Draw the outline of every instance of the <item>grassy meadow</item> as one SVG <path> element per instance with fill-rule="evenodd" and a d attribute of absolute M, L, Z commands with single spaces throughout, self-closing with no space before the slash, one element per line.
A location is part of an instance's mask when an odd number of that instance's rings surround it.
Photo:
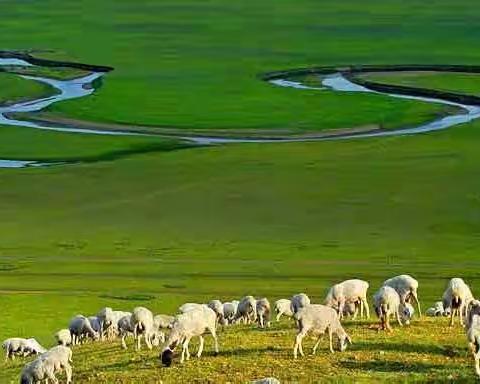
<path fill-rule="evenodd" d="M 462 275 L 479 293 L 480 201 L 479 121 L 445 131 L 415 136 L 305 143 L 249 144 L 188 148 L 184 144 L 162 138 L 79 135 L 0 126 L 0 159 L 83 162 L 45 168 L 0 169 L 0 302 L 2 313 L 0 338 L 36 336 L 45 345 L 53 345 L 52 335 L 78 313 L 93 314 L 106 305 L 126 310 L 142 304 L 159 313 L 173 313 L 182 302 L 233 299 L 249 293 L 274 300 L 303 290 L 319 303 L 332 283 L 355 276 L 370 281 L 370 297 L 385 278 L 408 272 L 420 280 L 419 293 L 424 309 L 440 297 L 448 278 Z M 20 6 L 12 0 L 2 1 L 2 49 L 34 49 L 38 55 L 114 66 L 94 96 L 53 105 L 48 114 L 82 120 L 191 129 L 285 129 L 304 131 L 372 125 L 393 128 L 420 123 L 445 112 L 443 107 L 373 95 L 283 89 L 258 80 L 260 72 L 314 65 L 371 64 L 480 64 L 478 43 L 480 11 L 474 2 L 439 0 L 434 5 L 421 1 L 266 1 L 250 3 L 224 1 L 76 1 L 45 0 Z M 355 343 L 347 352 L 329 355 L 323 343 L 316 355 L 294 363 L 291 354 L 295 330 L 287 319 L 265 331 L 249 327 L 230 328 L 220 335 L 221 355 L 214 358 L 208 338 L 204 357 L 170 369 L 160 368 L 156 352 L 122 352 L 118 345 L 82 346 L 74 350 L 75 383 L 243 382 L 271 375 L 288 382 L 474 381 L 472 364 L 461 328 L 448 329 L 445 319 L 426 319 L 386 336 L 370 329 L 372 322 L 346 323 Z M 39 84 L 0 73 L 0 103 L 16 97 L 33 98 L 45 90 Z M 406 80 L 414 84 L 475 93 L 477 80 L 433 75 Z M 0 365 L 0 383 L 16 383 L 23 361 Z M 305 339 L 306 350 L 314 343 Z M 46 71 L 58 77 L 65 73 Z"/>

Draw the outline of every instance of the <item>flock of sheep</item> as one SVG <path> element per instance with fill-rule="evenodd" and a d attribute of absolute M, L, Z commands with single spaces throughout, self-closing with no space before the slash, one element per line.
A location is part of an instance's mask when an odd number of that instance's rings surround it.
<path fill-rule="evenodd" d="M 67 384 L 72 382 L 72 351 L 70 347 L 90 340 L 97 341 L 118 339 L 123 349 L 127 349 L 126 338 L 132 336 L 138 350 L 142 348 L 142 338 L 149 349 L 164 343 L 160 357 L 164 366 L 172 365 L 175 347 L 181 346 L 180 363 L 190 358 L 189 343 L 193 337 L 199 337 L 199 347 L 196 356 L 200 358 L 204 345 L 204 336 L 208 331 L 214 339 L 214 350 L 218 353 L 217 327 L 240 323 L 248 324 L 257 323 L 261 328 L 270 327 L 271 306 L 267 298 L 256 299 L 252 296 L 245 296 L 241 300 L 223 303 L 218 300 L 212 300 L 207 304 L 187 303 L 181 306 L 177 315 L 154 315 L 148 308 L 138 307 L 131 312 L 115 311 L 110 308 L 103 308 L 96 316 L 86 317 L 78 314 L 70 322 L 69 327 L 58 331 L 55 336 L 58 345 L 48 350 L 42 347 L 35 339 L 11 338 L 2 342 L 6 361 L 21 356 L 38 355 L 36 359 L 26 364 L 21 373 L 20 384 L 59 382 L 55 375 L 65 370 Z M 294 359 L 303 354 L 302 341 L 307 334 L 319 336 L 313 348 L 315 353 L 322 335 L 328 332 L 330 352 L 334 352 L 333 341 L 335 336 L 340 351 L 344 351 L 352 341 L 340 322 L 347 316 L 354 319 L 358 316 L 369 318 L 369 305 L 367 301 L 368 282 L 356 279 L 344 281 L 331 287 L 323 304 L 311 304 L 309 297 L 304 293 L 296 294 L 290 299 L 279 299 L 274 305 L 277 321 L 283 316 L 292 317 L 298 329 L 293 350 Z M 450 316 L 450 324 L 453 325 L 456 316 L 465 327 L 468 342 L 475 360 L 476 373 L 480 376 L 480 301 L 475 300 L 468 285 L 461 278 L 452 278 L 449 283 L 442 299 L 426 312 L 430 316 Z M 379 330 L 391 331 L 390 320 L 393 316 L 400 326 L 409 323 L 415 312 L 412 304 L 416 304 L 419 315 L 421 311 L 417 292 L 419 283 L 409 275 L 402 275 L 386 280 L 373 297 L 373 306 L 380 321 Z M 263 379 L 270 383 L 278 382 L 274 379 Z"/>

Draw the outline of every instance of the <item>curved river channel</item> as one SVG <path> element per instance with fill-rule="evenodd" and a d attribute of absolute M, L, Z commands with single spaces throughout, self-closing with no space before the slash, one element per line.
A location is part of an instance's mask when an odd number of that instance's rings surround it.
<path fill-rule="evenodd" d="M 459 108 L 459 113 L 442 117 L 428 123 L 413 127 L 388 131 L 375 131 L 359 133 L 323 135 L 306 137 L 253 138 L 209 136 L 171 135 L 166 134 L 162 137 L 170 137 L 187 141 L 202 145 L 237 143 L 303 142 L 308 141 L 317 141 L 355 139 L 388 136 L 410 135 L 445 129 L 460 124 L 469 122 L 480 117 L 480 106 L 463 104 L 437 98 L 428 98 L 411 95 L 388 93 L 375 91 L 351 81 L 340 73 L 322 76 L 322 87 L 311 87 L 301 83 L 284 79 L 269 80 L 272 85 L 293 88 L 297 90 L 311 89 L 320 91 L 327 89 L 342 92 L 355 92 L 374 93 L 393 97 L 447 105 Z M 56 90 L 57 94 L 44 98 L 0 107 L 0 125 L 7 125 L 73 133 L 86 134 L 151 136 L 149 134 L 130 131 L 121 131 L 90 129 L 84 129 L 72 126 L 60 126 L 11 118 L 9 114 L 15 113 L 40 111 L 57 102 L 65 100 L 89 96 L 94 92 L 93 81 L 103 76 L 103 72 L 93 72 L 83 77 L 69 80 L 60 80 L 42 77 L 19 75 L 24 78 L 48 84 Z M 7 160 L 0 159 L 0 168 L 16 168 L 51 165 L 33 161 Z M 28 62 L 17 59 L 0 59 L 0 65 L 11 65 L 32 66 Z"/>

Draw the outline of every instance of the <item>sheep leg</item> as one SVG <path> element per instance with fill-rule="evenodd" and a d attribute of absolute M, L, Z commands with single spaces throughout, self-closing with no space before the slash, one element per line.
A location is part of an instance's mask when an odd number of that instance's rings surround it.
<path fill-rule="evenodd" d="M 454 309 L 452 303 L 451 306 L 450 320 L 450 324 L 449 324 L 451 328 L 454 324 L 454 317 L 456 309 Z"/>
<path fill-rule="evenodd" d="M 280 318 L 283 313 L 284 312 L 278 312 L 276 318 L 277 323 L 280 319 Z"/>
<path fill-rule="evenodd" d="M 145 334 L 145 344 L 146 344 L 148 349 L 151 350 L 152 348 L 151 339 L 151 335 L 147 334 Z"/>
<path fill-rule="evenodd" d="M 403 327 L 403 324 L 401 320 L 400 313 L 397 307 L 396 313 L 396 317 L 397 321 L 401 327 L 402 325 Z"/>
<path fill-rule="evenodd" d="M 202 335 L 199 335 L 200 345 L 199 343 L 199 348 L 197 354 L 197 358 L 200 358 L 202 354 L 204 346 L 204 339 Z"/>
<path fill-rule="evenodd" d="M 369 306 L 366 298 L 362 298 L 361 301 L 361 303 L 363 304 L 365 311 L 367 320 L 368 319 L 370 318 Z"/>
<path fill-rule="evenodd" d="M 480 354 L 475 354 L 474 358 L 475 360 L 475 369 L 477 376 L 479 376 L 480 378 Z"/>
<path fill-rule="evenodd" d="M 125 340 L 127 336 L 127 334 L 125 333 L 123 333 L 121 339 L 121 344 L 122 348 L 126 350 L 127 348 L 127 346 Z"/>
<path fill-rule="evenodd" d="M 184 347 L 186 352 L 186 360 L 188 361 L 190 359 L 189 344 L 190 338 L 187 338 L 184 343 Z"/>
<path fill-rule="evenodd" d="M 263 315 L 259 315 L 258 319 L 259 317 L 260 327 L 263 328 L 264 328 L 264 320 Z"/>
<path fill-rule="evenodd" d="M 416 302 L 417 302 L 417 306 L 418 310 L 419 318 L 422 318 L 422 315 L 420 303 L 418 298 L 417 294 L 414 294 L 413 297 L 414 297 Z"/>
<path fill-rule="evenodd" d="M 136 349 L 139 350 L 141 349 L 141 342 L 142 334 L 137 334 L 137 340 Z"/>
<path fill-rule="evenodd" d="M 463 315 L 464 309 L 464 305 L 462 300 L 462 304 L 461 304 L 459 309 L 458 310 L 460 325 L 463 326 L 464 326 Z"/>
<path fill-rule="evenodd" d="M 294 347 L 294 351 L 293 351 L 295 360 L 297 357 L 297 352 L 300 352 L 300 356 L 304 356 L 303 350 L 302 347 L 302 339 L 305 337 L 306 333 L 302 331 L 301 331 L 297 334 L 296 339 L 296 341 Z"/>
<path fill-rule="evenodd" d="M 68 364 L 67 364 L 63 367 L 65 368 L 66 378 L 66 383 L 69 384 L 72 382 L 72 367 Z"/>
<path fill-rule="evenodd" d="M 331 328 L 330 326 L 328 331 L 329 339 L 329 348 L 331 353 L 334 353 L 333 344 L 333 333 Z"/>
<path fill-rule="evenodd" d="M 215 354 L 216 356 L 219 352 L 218 339 L 216 333 L 216 329 L 214 328 L 208 328 L 214 340 L 214 346 Z"/>
<path fill-rule="evenodd" d="M 314 346 L 312 351 L 312 355 L 315 355 L 316 353 L 316 351 L 318 347 L 321 340 L 321 336 L 323 335 L 319 335 L 317 340 Z"/>
<path fill-rule="evenodd" d="M 180 363 L 183 363 L 185 361 L 186 347 L 187 343 L 187 339 L 186 338 L 182 344 L 182 352 L 181 356 Z"/>

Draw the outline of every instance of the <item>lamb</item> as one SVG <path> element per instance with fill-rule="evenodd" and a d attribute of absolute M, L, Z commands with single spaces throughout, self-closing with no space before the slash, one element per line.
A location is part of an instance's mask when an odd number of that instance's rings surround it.
<path fill-rule="evenodd" d="M 401 302 L 400 296 L 396 290 L 389 286 L 382 286 L 376 293 L 374 296 L 374 305 L 375 311 L 381 322 L 380 329 L 388 331 L 391 331 L 390 318 L 393 314 L 395 316 L 400 326 L 403 326 L 403 323 L 409 324 L 410 319 L 413 315 L 414 309 L 409 303 L 403 304 Z"/>
<path fill-rule="evenodd" d="M 73 345 L 72 344 L 72 336 L 69 329 L 60 329 L 54 336 L 56 340 L 58 345 L 67 346 Z"/>
<path fill-rule="evenodd" d="M 310 304 L 310 299 L 307 295 L 303 293 L 300 293 L 293 296 L 292 295 L 291 302 L 291 312 L 294 314 L 300 309 Z"/>
<path fill-rule="evenodd" d="M 466 332 L 470 350 L 471 350 L 475 363 L 475 369 L 476 373 L 480 378 L 480 302 L 476 300 L 472 302 L 472 306 L 470 309 L 467 322 Z"/>
<path fill-rule="evenodd" d="M 20 384 L 40 384 L 44 379 L 46 383 L 51 379 L 54 383 L 58 383 L 58 380 L 54 374 L 65 370 L 66 374 L 67 384 L 72 383 L 72 368 L 70 364 L 72 361 L 72 352 L 70 348 L 63 346 L 56 346 L 42 354 L 35 360 L 26 365 L 22 371 L 20 379 Z"/>
<path fill-rule="evenodd" d="M 208 303 L 208 307 L 210 308 L 216 313 L 217 317 L 217 322 L 220 324 L 225 325 L 225 318 L 223 309 L 223 305 L 220 300 L 213 300 Z"/>
<path fill-rule="evenodd" d="M 344 308 L 347 303 L 360 303 L 360 316 L 364 318 L 364 311 L 365 309 L 366 319 L 370 317 L 367 299 L 367 292 L 369 287 L 369 283 L 365 281 L 357 279 L 350 279 L 334 285 L 332 286 L 327 294 L 324 304 L 333 308 L 336 309 L 340 319 L 343 317 Z M 356 310 L 353 317 L 356 318 Z"/>
<path fill-rule="evenodd" d="M 347 347 L 347 343 L 352 343 L 351 339 L 341 325 L 337 312 L 332 308 L 324 305 L 315 304 L 311 304 L 299 309 L 294 316 L 298 323 L 298 331 L 293 352 L 295 360 L 299 351 L 301 356 L 304 356 L 302 345 L 302 340 L 309 332 L 318 337 L 313 349 L 312 353 L 315 354 L 319 344 L 321 336 L 327 331 L 329 336 L 329 348 L 331 353 L 334 353 L 333 346 L 333 334 L 338 337 L 340 345 L 340 351 L 344 351 Z"/>
<path fill-rule="evenodd" d="M 230 302 L 227 302 L 223 303 L 223 307 L 224 317 L 227 324 L 232 324 L 234 321 L 238 306 L 239 301 L 234 301 Z"/>
<path fill-rule="evenodd" d="M 141 338 L 143 334 L 145 343 L 150 351 L 152 348 L 152 341 L 155 337 L 156 333 L 153 315 L 151 311 L 146 308 L 142 307 L 138 307 L 133 310 L 131 317 L 131 325 L 132 323 L 134 337 L 137 342 L 136 347 L 137 351 L 141 349 Z"/>
<path fill-rule="evenodd" d="M 274 305 L 275 311 L 277 314 L 276 319 L 277 323 L 280 319 L 282 315 L 284 315 L 288 317 L 292 317 L 293 315 L 292 309 L 291 306 L 291 300 L 285 299 L 280 299 L 276 301 Z"/>
<path fill-rule="evenodd" d="M 77 345 L 75 344 L 83 343 L 88 337 L 94 340 L 99 340 L 99 335 L 92 327 L 89 321 L 85 316 L 81 315 L 77 315 L 70 321 L 69 328 L 72 340 L 72 345 Z"/>
<path fill-rule="evenodd" d="M 421 316 L 421 310 L 419 301 L 418 296 L 418 288 L 419 284 L 418 281 L 409 275 L 400 275 L 386 280 L 382 285 L 387 286 L 394 288 L 400 296 L 400 303 L 404 304 L 408 303 L 413 298 L 417 304 L 419 316 Z"/>
<path fill-rule="evenodd" d="M 261 328 L 270 327 L 270 316 L 271 310 L 270 303 L 267 298 L 262 298 L 258 300 L 256 300 L 256 306 L 257 318 L 259 325 Z"/>
<path fill-rule="evenodd" d="M 436 301 L 433 306 L 427 309 L 426 314 L 427 316 L 434 317 L 442 316 L 445 314 L 445 310 L 442 301 Z"/>
<path fill-rule="evenodd" d="M 24 357 L 29 356 L 35 354 L 42 354 L 47 350 L 39 344 L 36 339 L 32 338 L 27 339 L 23 338 L 9 338 L 2 343 L 2 347 L 5 352 L 5 362 L 9 359 L 14 360 L 16 356 L 20 356 Z"/>
<path fill-rule="evenodd" d="M 449 282 L 443 296 L 442 300 L 444 308 L 450 308 L 450 326 L 453 326 L 454 322 L 455 315 L 458 315 L 460 323 L 463 327 L 464 322 L 463 320 L 463 316 L 466 316 L 466 312 L 470 302 L 473 300 L 473 295 L 468 285 L 460 278 L 452 278 Z"/>
<path fill-rule="evenodd" d="M 256 301 L 253 296 L 244 296 L 240 301 L 237 308 L 237 312 L 235 316 L 235 321 L 242 321 L 246 324 L 257 321 Z"/>
<path fill-rule="evenodd" d="M 204 345 L 203 335 L 207 329 L 214 339 L 215 353 L 218 354 L 218 342 L 216 334 L 216 314 L 212 309 L 204 306 L 177 316 L 175 320 L 167 341 L 161 355 L 161 360 L 164 365 L 168 367 L 172 364 L 173 356 L 173 351 L 179 343 L 182 343 L 182 351 L 180 363 L 190 359 L 190 354 L 188 348 L 189 343 L 192 337 L 198 336 L 200 339 L 199 349 L 196 356 L 200 359 Z"/>

